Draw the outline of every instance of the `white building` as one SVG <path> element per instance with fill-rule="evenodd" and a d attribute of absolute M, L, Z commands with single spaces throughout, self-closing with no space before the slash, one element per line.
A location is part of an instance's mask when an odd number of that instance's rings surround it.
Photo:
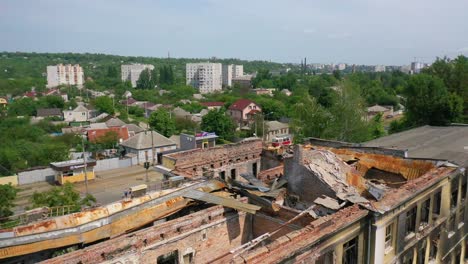
<path fill-rule="evenodd" d="M 235 78 L 239 77 L 244 75 L 243 69 L 243 65 L 237 65 L 232 64 L 228 65 L 223 65 L 222 68 L 223 83 L 222 84 L 226 86 L 232 86 L 232 79 Z"/>
<path fill-rule="evenodd" d="M 51 88 L 56 87 L 60 85 L 75 85 L 79 88 L 82 88 L 84 81 L 84 74 L 82 68 L 79 64 L 74 65 L 66 64 L 68 65 L 59 64 L 54 66 L 47 66 L 47 88 Z"/>
<path fill-rule="evenodd" d="M 121 78 L 123 82 L 128 81 L 130 81 L 134 89 L 137 85 L 136 83 L 139 78 L 142 71 L 146 69 L 154 70 L 154 66 L 153 65 L 145 64 L 131 64 L 127 65 L 121 65 Z"/>
<path fill-rule="evenodd" d="M 64 121 L 69 122 L 83 122 L 88 121 L 91 117 L 91 111 L 82 105 L 78 105 L 75 109 L 65 110 L 63 111 Z"/>
<path fill-rule="evenodd" d="M 383 65 L 376 65 L 374 68 L 374 72 L 384 72 L 386 71 L 386 67 Z"/>
<path fill-rule="evenodd" d="M 222 63 L 188 63 L 186 66 L 186 84 L 197 88 L 200 92 L 202 94 L 212 93 L 213 92 L 222 90 Z"/>
<path fill-rule="evenodd" d="M 337 65 L 337 69 L 341 71 L 346 69 L 346 64 L 342 63 L 340 63 Z"/>

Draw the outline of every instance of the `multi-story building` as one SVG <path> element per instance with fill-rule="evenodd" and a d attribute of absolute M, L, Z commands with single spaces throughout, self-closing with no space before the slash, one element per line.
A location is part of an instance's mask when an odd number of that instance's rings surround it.
<path fill-rule="evenodd" d="M 374 72 L 384 72 L 386 71 L 386 67 L 383 65 L 376 65 L 374 68 Z"/>
<path fill-rule="evenodd" d="M 188 63 L 186 66 L 186 81 L 187 85 L 190 85 L 199 90 L 201 94 L 205 94 L 223 90 L 222 89 L 222 63 L 207 63 Z"/>
<path fill-rule="evenodd" d="M 128 81 L 129 80 L 134 88 L 138 85 L 136 83 L 138 80 L 142 71 L 146 69 L 153 70 L 154 70 L 154 66 L 153 65 L 145 64 L 131 64 L 127 65 L 121 65 L 121 78 L 123 82 Z"/>
<path fill-rule="evenodd" d="M 228 86 L 232 86 L 232 79 L 241 76 L 243 76 L 243 65 L 237 65 L 231 64 L 229 65 L 223 65 L 222 67 L 223 85 Z"/>
<path fill-rule="evenodd" d="M 83 87 L 84 81 L 84 76 L 83 69 L 78 64 L 74 65 L 68 64 L 66 65 L 60 64 L 52 66 L 47 66 L 47 88 L 51 88 L 56 87 L 60 85 L 75 85 L 79 88 Z"/>
<path fill-rule="evenodd" d="M 337 70 L 341 70 L 339 71 L 344 70 L 346 69 L 346 64 L 344 63 L 341 63 L 337 64 Z"/>

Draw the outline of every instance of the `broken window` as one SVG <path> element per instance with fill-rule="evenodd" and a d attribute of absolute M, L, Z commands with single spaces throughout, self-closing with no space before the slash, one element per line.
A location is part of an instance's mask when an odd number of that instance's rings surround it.
<path fill-rule="evenodd" d="M 356 237 L 346 242 L 343 246 L 343 254 L 342 263 L 345 264 L 357 264 L 358 262 L 358 237 Z"/>
<path fill-rule="evenodd" d="M 410 249 L 408 252 L 403 258 L 402 264 L 413 264 L 414 255 L 413 253 L 413 249 Z"/>
<path fill-rule="evenodd" d="M 178 250 L 174 250 L 176 251 L 173 251 L 163 255 L 160 255 L 157 259 L 157 264 L 178 264 L 179 262 L 178 258 L 179 258 Z"/>
<path fill-rule="evenodd" d="M 416 218 L 417 211 L 417 207 L 416 206 L 411 209 L 407 211 L 406 216 L 406 225 L 405 223 L 406 233 L 404 234 L 408 235 L 415 232 Z"/>
<path fill-rule="evenodd" d="M 417 264 L 423 264 L 425 263 L 426 247 L 427 242 L 424 240 L 421 244 L 421 245 L 418 252 L 417 259 Z"/>
<path fill-rule="evenodd" d="M 252 174 L 255 176 L 253 177 L 257 177 L 257 168 L 258 170 L 257 166 L 257 162 L 256 162 L 252 164 Z"/>
<path fill-rule="evenodd" d="M 389 248 L 393 247 L 393 222 L 386 227 L 385 240 L 385 249 L 389 249 Z"/>
<path fill-rule="evenodd" d="M 193 252 L 191 252 L 189 253 L 184 255 L 183 258 L 183 263 L 186 264 L 192 264 L 193 262 Z"/>
<path fill-rule="evenodd" d="M 458 177 L 454 179 L 453 179 L 451 183 L 451 207 L 452 209 L 457 207 L 458 193 Z"/>
<path fill-rule="evenodd" d="M 467 187 L 467 181 L 466 177 L 463 177 L 461 191 L 461 202 L 464 203 L 466 197 Z"/>
<path fill-rule="evenodd" d="M 431 239 L 430 243 L 429 254 L 429 260 L 435 260 L 437 255 L 438 247 L 438 239 L 439 241 L 438 235 L 435 239 Z"/>
<path fill-rule="evenodd" d="M 225 180 L 225 173 L 226 175 L 225 171 L 221 171 L 219 174 L 221 179 L 224 180 Z"/>
<path fill-rule="evenodd" d="M 334 260 L 334 251 L 328 251 L 330 252 L 323 253 L 315 262 L 315 264 L 331 264 L 335 263 Z"/>
<path fill-rule="evenodd" d="M 421 211 L 420 226 L 423 225 L 425 225 L 429 223 L 430 207 L 430 199 L 428 199 L 422 203 L 421 207 Z"/>
<path fill-rule="evenodd" d="M 436 219 L 437 219 L 440 214 L 441 204 L 441 192 L 439 191 L 434 195 L 433 206 L 433 218 Z"/>
<path fill-rule="evenodd" d="M 236 169 L 231 169 L 231 179 L 236 179 Z"/>

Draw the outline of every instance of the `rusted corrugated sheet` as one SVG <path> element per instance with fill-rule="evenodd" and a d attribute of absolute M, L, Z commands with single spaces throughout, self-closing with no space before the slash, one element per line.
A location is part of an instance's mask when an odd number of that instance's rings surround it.
<path fill-rule="evenodd" d="M 209 203 L 221 205 L 238 210 L 244 211 L 253 214 L 262 208 L 259 206 L 249 204 L 240 202 L 234 199 L 217 196 L 207 193 L 199 191 L 191 190 L 184 193 L 183 196 L 191 199 L 203 201 Z"/>

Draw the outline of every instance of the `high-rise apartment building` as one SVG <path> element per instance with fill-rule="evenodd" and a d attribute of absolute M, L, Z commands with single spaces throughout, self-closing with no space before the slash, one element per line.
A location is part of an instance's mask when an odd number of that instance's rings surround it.
<path fill-rule="evenodd" d="M 130 81 L 134 89 L 137 85 L 136 83 L 139 78 L 142 71 L 146 69 L 154 70 L 154 66 L 149 64 L 131 64 L 127 65 L 121 65 L 121 78 L 123 82 L 128 81 Z"/>
<path fill-rule="evenodd" d="M 75 85 L 79 88 L 83 87 L 84 81 L 84 74 L 82 68 L 79 64 L 74 65 L 66 64 L 68 65 L 59 64 L 52 66 L 47 66 L 47 88 L 51 88 L 56 87 L 60 85 Z"/>
<path fill-rule="evenodd" d="M 237 65 L 232 64 L 228 65 L 223 65 L 222 68 L 223 83 L 222 84 L 226 86 L 232 86 L 232 79 L 244 75 L 243 69 L 243 65 Z"/>
<path fill-rule="evenodd" d="M 222 63 L 187 63 L 186 68 L 186 81 L 187 85 L 191 85 L 199 90 L 201 94 L 211 93 L 217 91 L 222 91 Z"/>

